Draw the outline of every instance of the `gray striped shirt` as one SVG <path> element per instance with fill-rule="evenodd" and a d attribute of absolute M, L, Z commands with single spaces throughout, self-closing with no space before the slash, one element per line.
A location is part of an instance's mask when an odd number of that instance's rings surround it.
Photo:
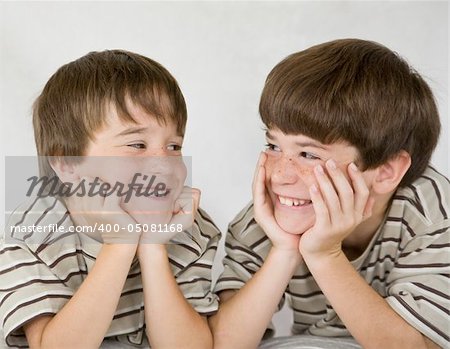
<path fill-rule="evenodd" d="M 10 218 L 0 250 L 0 319 L 7 346 L 20 347 L 28 347 L 22 327 L 25 323 L 39 316 L 56 314 L 68 301 L 80 286 L 86 276 L 92 269 L 102 244 L 86 235 L 68 232 L 73 225 L 66 207 L 59 201 L 53 198 L 41 198 L 19 207 Z M 211 292 L 211 269 L 220 236 L 220 232 L 206 213 L 199 209 L 193 227 L 189 233 L 183 231 L 175 236 L 174 243 L 168 245 L 169 262 L 177 282 L 185 297 L 197 312 L 203 315 L 214 313 L 218 307 L 217 297 Z M 106 337 L 111 337 L 121 342 L 138 346 L 146 346 L 143 292 L 140 268 L 137 258 L 135 258 L 128 274 L 117 308 Z M 10 238 L 11 226 L 27 227 L 32 226 L 48 227 L 55 223 L 64 228 L 65 233 L 40 233 L 39 239 L 27 232 L 14 231 L 14 239 Z"/>
<path fill-rule="evenodd" d="M 381 295 L 398 314 L 419 331 L 443 347 L 450 347 L 450 284 L 449 280 L 450 274 L 450 185 L 448 179 L 429 166 L 421 177 L 411 185 L 397 190 L 383 222 L 373 237 L 363 254 L 351 262 L 363 279 Z M 215 287 L 215 293 L 225 290 L 241 288 L 262 265 L 271 248 L 271 242 L 254 220 L 253 206 L 250 202 L 236 217 L 230 224 L 226 239 L 226 255 L 223 262 L 224 269 Z M 349 332 L 323 294 L 305 264 L 301 264 L 289 283 L 280 304 L 287 299 L 293 310 L 293 333 L 304 333 L 322 336 L 350 336 Z"/>

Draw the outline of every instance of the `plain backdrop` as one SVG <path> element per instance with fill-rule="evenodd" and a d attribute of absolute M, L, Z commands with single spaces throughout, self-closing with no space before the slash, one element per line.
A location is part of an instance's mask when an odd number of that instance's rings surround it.
<path fill-rule="evenodd" d="M 251 199 L 251 180 L 258 153 L 263 149 L 264 137 L 258 113 L 259 98 L 265 78 L 273 66 L 289 54 L 328 40 L 350 37 L 374 40 L 384 44 L 404 57 L 424 76 L 434 91 L 439 107 L 442 123 L 442 132 L 439 144 L 433 158 L 434 165 L 449 176 L 448 63 L 448 2 L 339 1 L 327 2 L 109 2 L 0 2 L 0 149 L 2 158 L 0 172 L 0 196 L 4 198 L 4 156 L 35 154 L 31 117 L 31 105 L 50 76 L 58 67 L 91 51 L 118 48 L 134 51 L 159 61 L 176 77 L 187 101 L 189 116 L 184 148 L 184 155 L 192 156 L 193 184 L 202 190 L 202 204 L 225 234 L 228 221 Z M 275 319 L 281 335 L 288 333 L 290 314 L 285 310 Z M 219 272 L 223 249 L 221 244 L 214 270 L 214 277 Z M 4 200 L 1 199 L 0 210 L 4 212 Z M 4 217 L 0 214 L 0 228 L 4 223 Z"/>

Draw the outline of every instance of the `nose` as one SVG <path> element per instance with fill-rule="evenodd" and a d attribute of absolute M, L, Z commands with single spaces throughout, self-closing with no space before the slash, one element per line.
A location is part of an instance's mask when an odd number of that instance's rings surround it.
<path fill-rule="evenodd" d="M 171 158 L 166 156 L 167 157 L 154 157 L 148 161 L 146 168 L 150 173 L 157 174 L 165 176 L 166 175 L 175 175 L 175 172 L 177 172 L 177 168 Z"/>
<path fill-rule="evenodd" d="M 163 147 L 154 147 L 150 148 L 149 146 L 146 151 L 144 155 L 144 156 L 149 157 L 164 157 L 168 155 L 167 150 Z"/>
<path fill-rule="evenodd" d="M 141 162 L 141 167 L 145 172 L 155 174 L 160 174 L 165 175 L 170 174 L 174 171 L 175 167 L 174 161 L 175 161 L 174 157 L 169 156 L 164 149 L 153 149 L 146 152 L 145 156 L 140 158 Z"/>
<path fill-rule="evenodd" d="M 281 156 L 275 163 L 273 167 L 271 178 L 272 183 L 281 184 L 279 185 L 287 184 L 291 184 L 295 183 L 298 179 L 294 161 L 291 157 L 285 156 Z"/>

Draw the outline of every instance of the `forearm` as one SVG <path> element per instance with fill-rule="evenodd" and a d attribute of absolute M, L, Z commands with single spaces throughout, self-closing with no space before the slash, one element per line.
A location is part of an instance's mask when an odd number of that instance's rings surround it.
<path fill-rule="evenodd" d="M 158 349 L 163 348 L 174 349 L 179 348 L 212 349 L 212 336 L 206 321 L 198 314 L 186 300 L 173 275 L 169 263 L 167 252 L 164 245 L 143 244 L 139 246 L 138 254 L 141 267 L 144 293 L 145 314 L 147 334 L 152 348 Z"/>
<path fill-rule="evenodd" d="M 349 331 L 364 348 L 426 348 L 425 342 L 421 334 L 400 317 L 388 304 L 356 271 L 342 252 L 333 256 L 317 259 L 304 257 L 308 267 L 322 291 Z"/>
<path fill-rule="evenodd" d="M 47 324 L 42 333 L 40 348 L 98 348 L 103 340 L 112 320 L 115 311 L 136 250 L 136 245 L 105 245 L 100 250 L 93 268 L 72 298 Z"/>
<path fill-rule="evenodd" d="M 210 325 L 212 329 L 214 338 L 214 348 L 256 348 L 273 316 L 291 278 L 300 262 L 300 257 L 298 253 L 294 253 L 278 250 L 272 248 L 265 262 L 259 271 L 232 298 L 220 305 L 218 313 L 210 318 Z"/>

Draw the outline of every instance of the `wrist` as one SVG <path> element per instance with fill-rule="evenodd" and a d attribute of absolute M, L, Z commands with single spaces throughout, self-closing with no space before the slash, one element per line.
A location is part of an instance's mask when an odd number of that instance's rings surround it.
<path fill-rule="evenodd" d="M 331 268 L 341 262 L 345 261 L 349 262 L 347 258 L 341 248 L 336 248 L 336 249 L 324 251 L 317 252 L 310 252 L 302 253 L 302 257 L 310 270 L 312 269 Z"/>
<path fill-rule="evenodd" d="M 162 258 L 167 259 L 168 257 L 166 248 L 165 244 L 144 243 L 140 243 L 137 248 L 137 255 L 139 259 L 143 258 L 147 259 L 151 258 L 152 259 L 160 259 Z"/>
<path fill-rule="evenodd" d="M 104 243 L 102 246 L 101 250 L 105 253 L 110 253 L 118 258 L 129 258 L 133 259 L 136 254 L 137 248 L 137 244 L 116 244 Z"/>
<path fill-rule="evenodd" d="M 321 260 L 330 258 L 331 259 L 336 258 L 343 253 L 342 248 L 342 242 L 328 243 L 321 241 L 314 241 L 302 239 L 301 238 L 299 246 L 299 250 L 302 256 L 305 261 Z"/>
<path fill-rule="evenodd" d="M 286 249 L 274 246 L 273 246 L 270 251 L 269 255 L 271 259 L 275 260 L 279 265 L 287 266 L 289 271 L 289 267 L 294 272 L 296 268 L 300 265 L 303 259 L 298 249 Z"/>

